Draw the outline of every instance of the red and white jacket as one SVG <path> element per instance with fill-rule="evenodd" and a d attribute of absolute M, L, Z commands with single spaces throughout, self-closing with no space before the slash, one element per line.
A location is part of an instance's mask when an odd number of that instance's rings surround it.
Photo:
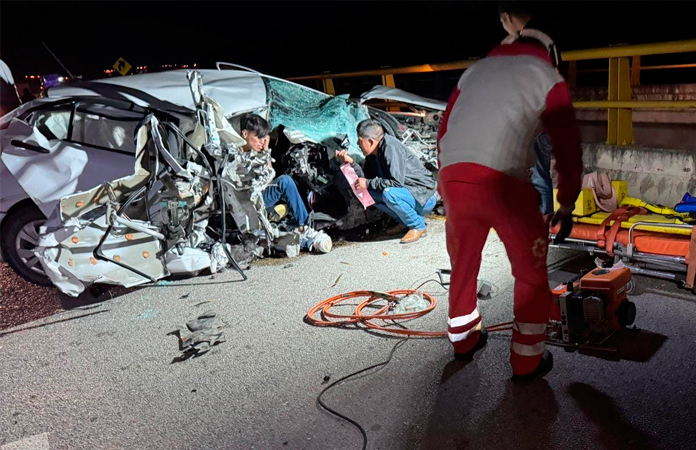
<path fill-rule="evenodd" d="M 573 205 L 580 190 L 583 168 L 579 129 L 567 84 L 552 64 L 547 48 L 540 42 L 526 40 L 506 39 L 486 56 L 464 72 L 449 100 L 438 135 L 438 160 L 440 169 L 462 162 L 476 163 L 499 171 L 514 177 L 529 180 L 529 169 L 534 165 L 533 140 L 542 130 L 550 136 L 558 174 L 558 199 L 561 205 L 568 207 Z"/>

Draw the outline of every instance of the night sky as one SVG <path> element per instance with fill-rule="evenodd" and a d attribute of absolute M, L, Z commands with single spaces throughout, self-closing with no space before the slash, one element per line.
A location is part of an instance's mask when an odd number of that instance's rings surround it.
<path fill-rule="evenodd" d="M 265 1 L 247 2 L 66 2 L 2 1 L 0 54 L 18 79 L 26 74 L 64 73 L 40 42 L 44 41 L 71 71 L 87 79 L 99 77 L 121 56 L 133 65 L 194 64 L 213 69 L 215 61 L 230 61 L 281 77 L 415 64 L 445 62 L 482 56 L 505 36 L 497 15 L 497 2 L 269 2 Z M 696 38 L 696 25 L 690 12 L 696 2 L 559 2 L 540 2 L 540 27 L 552 35 L 562 50 L 587 48 L 625 43 L 631 44 Z M 689 60 L 673 59 L 669 62 L 696 62 L 691 54 Z M 656 65 L 663 62 L 655 57 Z"/>

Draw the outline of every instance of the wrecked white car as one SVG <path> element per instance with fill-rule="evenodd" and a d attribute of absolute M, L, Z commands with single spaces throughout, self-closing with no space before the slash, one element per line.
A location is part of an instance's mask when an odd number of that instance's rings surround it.
<path fill-rule="evenodd" d="M 434 155 L 434 135 L 430 154 L 412 144 L 428 146 L 428 130 L 404 127 L 413 116 L 399 118 L 342 97 L 333 97 L 295 84 L 250 72 L 226 70 L 202 70 L 193 72 L 177 71 L 133 76 L 50 89 L 48 98 L 35 100 L 0 118 L 0 132 L 2 183 L 0 205 L 3 257 L 22 277 L 38 284 L 52 284 L 73 297 L 95 282 L 132 286 L 153 281 L 174 274 L 196 274 L 205 269 L 215 272 L 231 265 L 245 277 L 242 267 L 258 257 L 280 251 L 292 256 L 299 252 L 299 234 L 269 219 L 260 191 L 277 175 L 268 163 L 275 157 L 275 169 L 294 176 L 312 211 L 315 227 L 348 229 L 374 219 L 379 213 L 361 208 L 357 200 L 346 197 L 336 185 L 334 151 L 346 147 L 359 161 L 362 156 L 356 145 L 355 124 L 371 115 L 381 120 L 389 132 L 395 133 L 426 158 Z M 240 114 L 253 111 L 271 122 L 273 154 L 251 154 L 238 150 L 244 142 L 235 129 Z"/>

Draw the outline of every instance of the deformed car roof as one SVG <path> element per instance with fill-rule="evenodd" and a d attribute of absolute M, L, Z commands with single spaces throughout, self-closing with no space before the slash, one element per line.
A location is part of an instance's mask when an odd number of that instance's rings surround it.
<path fill-rule="evenodd" d="M 360 97 L 360 102 L 364 104 L 367 100 L 376 99 L 402 101 L 410 104 L 436 110 L 444 111 L 447 106 L 445 102 L 424 97 L 404 91 L 400 89 L 381 85 L 378 85 L 369 91 L 364 93 Z"/>
<path fill-rule="evenodd" d="M 48 98 L 84 96 L 100 96 L 131 101 L 137 105 L 164 110 L 179 110 L 195 111 L 195 106 L 186 74 L 189 70 L 182 69 L 170 71 L 102 79 L 93 81 L 53 87 L 48 90 Z M 220 104 L 229 115 L 255 110 L 266 106 L 267 102 L 265 86 L 261 76 L 252 72 L 236 70 L 222 70 L 196 69 L 203 76 L 203 92 Z"/>

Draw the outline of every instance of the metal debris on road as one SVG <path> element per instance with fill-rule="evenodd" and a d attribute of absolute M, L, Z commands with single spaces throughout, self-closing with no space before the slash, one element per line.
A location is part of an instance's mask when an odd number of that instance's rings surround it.
<path fill-rule="evenodd" d="M 179 328 L 170 334 L 176 335 L 179 339 L 179 349 L 184 353 L 181 357 L 175 358 L 174 362 L 179 362 L 194 356 L 200 356 L 209 351 L 213 346 L 226 341 L 222 336 L 223 332 L 222 330 L 223 322 L 217 317 L 215 312 L 211 311 L 207 311 L 201 315 L 196 319 L 187 322 L 185 326 L 179 326 Z"/>

